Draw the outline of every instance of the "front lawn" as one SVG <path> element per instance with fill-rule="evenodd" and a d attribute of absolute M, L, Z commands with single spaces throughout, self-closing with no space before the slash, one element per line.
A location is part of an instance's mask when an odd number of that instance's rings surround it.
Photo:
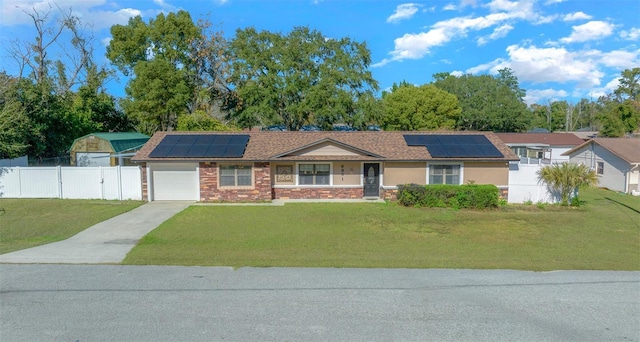
<path fill-rule="evenodd" d="M 230 206 L 193 206 L 180 213 L 143 238 L 125 259 L 124 264 L 255 266 L 436 268 L 464 268 L 542 270 L 573 269 L 598 270 L 640 270 L 640 198 L 592 188 L 581 195 L 585 205 L 580 208 L 566 208 L 555 206 L 509 206 L 489 211 L 413 208 L 407 208 L 394 203 L 379 204 L 369 203 L 345 204 L 337 203 L 287 204 L 283 207 L 259 206 L 236 207 Z"/>
<path fill-rule="evenodd" d="M 113 201 L 91 200 L 43 199 L 0 199 L 0 254 L 66 239 L 95 224 L 135 208 L 145 202 L 139 201 Z"/>

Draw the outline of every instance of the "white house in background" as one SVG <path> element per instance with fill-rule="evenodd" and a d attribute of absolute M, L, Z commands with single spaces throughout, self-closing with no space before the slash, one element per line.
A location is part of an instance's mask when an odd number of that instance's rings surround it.
<path fill-rule="evenodd" d="M 520 163 L 525 164 L 541 164 L 560 163 L 569 161 L 569 157 L 562 154 L 585 142 L 573 133 L 496 133 L 496 135 L 520 157 Z"/>
<path fill-rule="evenodd" d="M 570 157 L 570 162 L 586 165 L 596 171 L 599 179 L 599 186 L 613 190 L 628 193 L 637 193 L 640 189 L 639 181 L 640 175 L 640 138 L 594 138 L 564 153 L 564 155 Z"/>

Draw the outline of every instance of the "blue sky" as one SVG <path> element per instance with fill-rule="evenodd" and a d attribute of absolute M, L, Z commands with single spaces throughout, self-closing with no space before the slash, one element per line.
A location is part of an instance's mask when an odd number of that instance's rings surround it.
<path fill-rule="evenodd" d="M 551 100 L 565 100 L 576 103 L 581 97 L 595 100 L 599 96 L 614 91 L 621 70 L 640 66 L 640 1 L 634 0 L 484 0 L 383 1 L 379 0 L 146 0 L 124 1 L 94 0 L 57 0 L 61 8 L 70 8 L 86 22 L 92 24 L 96 41 L 96 62 L 103 64 L 109 63 L 104 56 L 105 46 L 110 38 L 109 27 L 114 24 L 125 24 L 130 16 L 141 15 L 146 21 L 160 13 L 183 9 L 189 11 L 194 19 L 207 18 L 231 39 L 236 29 L 249 27 L 287 34 L 294 26 L 308 26 L 321 32 L 329 38 L 344 37 L 367 43 L 372 55 L 371 71 L 383 90 L 402 80 L 419 85 L 431 82 L 433 73 L 442 72 L 480 74 L 495 74 L 499 68 L 510 67 L 519 79 L 521 87 L 527 90 L 526 102 L 545 104 Z M 33 41 L 34 29 L 23 10 L 48 8 L 48 1 L 34 0 L 0 0 L 0 41 L 3 48 L 1 59 L 2 69 L 15 74 L 15 64 L 6 50 L 12 40 Z M 119 80 L 110 81 L 107 88 L 112 95 L 123 96 L 126 80 L 120 75 Z"/>

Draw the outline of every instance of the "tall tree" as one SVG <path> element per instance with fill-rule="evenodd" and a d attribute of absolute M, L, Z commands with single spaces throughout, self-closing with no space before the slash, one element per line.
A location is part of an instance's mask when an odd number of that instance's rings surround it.
<path fill-rule="evenodd" d="M 461 113 L 461 109 L 455 96 L 437 88 L 430 84 L 418 87 L 410 85 L 400 86 L 385 96 L 382 101 L 384 106 L 385 113 L 380 122 L 382 127 L 386 130 L 423 130 L 454 129 Z"/>
<path fill-rule="evenodd" d="M 361 108 L 367 101 L 360 101 L 364 97 L 371 96 L 378 86 L 367 67 L 371 64 L 370 53 L 365 43 L 358 43 L 348 38 L 328 39 L 318 31 L 303 27 L 296 27 L 287 35 L 265 31 L 258 32 L 254 28 L 240 29 L 236 31 L 236 36 L 230 44 L 230 48 L 233 71 L 230 78 L 235 87 L 239 100 L 237 109 L 230 115 L 240 127 L 250 127 L 254 125 L 283 124 L 290 130 L 297 130 L 305 124 L 315 124 L 327 129 L 335 122 L 356 122 L 363 121 Z"/>
<path fill-rule="evenodd" d="M 512 132 L 523 131 L 529 128 L 531 124 L 532 116 L 523 100 L 525 92 L 518 87 L 517 79 L 509 69 L 501 69 L 499 76 L 481 75 L 476 76 L 468 74 L 457 77 L 447 73 L 438 73 L 433 76 L 434 80 L 433 84 L 437 87 L 456 96 L 462 109 L 457 125 L 458 129 L 504 132 Z"/>
<path fill-rule="evenodd" d="M 184 115 L 196 109 L 201 82 L 198 68 L 205 69 L 204 62 L 198 58 L 197 47 L 201 46 L 203 37 L 202 29 L 194 23 L 189 13 L 184 10 L 176 13 L 161 14 L 145 23 L 140 16 L 131 18 L 127 25 L 114 25 L 111 29 L 112 39 L 107 49 L 107 56 L 124 75 L 133 75 L 126 88 L 127 98 L 121 103 L 127 114 L 135 120 L 140 131 L 151 134 L 158 130 L 175 130 L 179 116 Z"/>
<path fill-rule="evenodd" d="M 10 97 L 4 109 L 10 108 L 17 113 L 23 113 L 29 121 L 30 133 L 26 143 L 28 156 L 38 159 L 49 157 L 55 157 L 65 154 L 75 138 L 90 132 L 97 127 L 93 120 L 100 116 L 98 107 L 91 109 L 78 103 L 78 99 L 87 97 L 84 90 L 90 83 L 92 88 L 101 88 L 109 71 L 94 64 L 92 58 L 94 39 L 84 23 L 69 10 L 56 9 L 50 6 L 46 11 L 35 10 L 26 13 L 32 20 L 36 35 L 33 41 L 13 40 L 7 49 L 18 66 L 18 74 L 11 90 L 5 94 Z M 109 97 L 104 99 L 105 105 L 114 105 L 114 99 Z M 105 77 L 94 78 L 97 73 Z"/>
<path fill-rule="evenodd" d="M 630 133 L 640 129 L 640 99 L 637 98 L 640 91 L 640 68 L 634 68 L 622 71 L 619 80 L 619 85 L 612 94 L 600 98 L 603 110 L 599 117 L 602 124 L 600 135 L 605 136 L 615 137 Z"/>
<path fill-rule="evenodd" d="M 19 79 L 8 75 L 4 72 L 0 72 L 0 159 L 9 158 L 15 158 L 23 155 L 28 151 L 30 137 L 35 133 L 32 128 L 31 122 L 17 96 Z"/>

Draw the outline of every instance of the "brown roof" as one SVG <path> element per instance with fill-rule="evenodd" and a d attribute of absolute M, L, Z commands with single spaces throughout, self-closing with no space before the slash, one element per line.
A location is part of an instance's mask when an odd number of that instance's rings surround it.
<path fill-rule="evenodd" d="M 403 134 L 416 134 L 425 135 L 434 134 L 441 135 L 445 134 L 462 135 L 483 135 L 503 154 L 503 158 L 454 158 L 458 160 L 492 160 L 497 161 L 520 160 L 494 133 L 488 132 L 400 132 L 378 131 L 354 132 L 326 131 L 317 132 L 273 131 L 247 132 L 177 132 L 157 132 L 131 160 L 140 162 L 149 161 L 223 161 L 227 160 L 264 161 L 289 160 L 383 160 L 392 161 L 411 160 L 415 161 L 430 160 L 449 160 L 453 158 L 432 158 L 425 146 L 408 146 L 404 139 Z M 148 156 L 164 137 L 172 134 L 245 134 L 251 136 L 242 158 L 153 158 Z M 359 152 L 359 156 L 295 156 L 293 152 L 305 147 L 329 141 L 333 142 L 346 148 L 350 147 L 354 150 Z"/>
<path fill-rule="evenodd" d="M 585 141 L 572 133 L 496 133 L 497 136 L 504 142 L 509 145 L 522 144 L 545 144 L 551 146 L 576 146 L 581 144 Z"/>
<path fill-rule="evenodd" d="M 562 154 L 565 155 L 569 155 L 592 143 L 597 144 L 601 146 L 622 159 L 631 164 L 640 164 L 640 138 L 594 138 Z"/>

